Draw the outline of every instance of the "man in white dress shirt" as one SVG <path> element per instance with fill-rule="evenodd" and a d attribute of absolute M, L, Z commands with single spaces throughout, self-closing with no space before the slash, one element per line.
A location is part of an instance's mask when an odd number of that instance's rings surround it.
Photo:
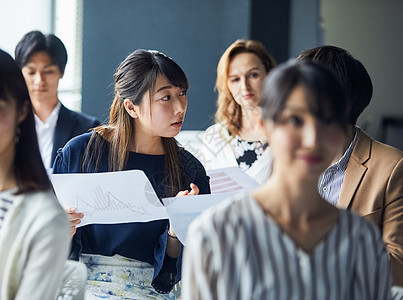
<path fill-rule="evenodd" d="M 15 60 L 22 70 L 30 95 L 34 110 L 36 129 L 41 154 L 45 167 L 50 170 L 58 149 L 64 146 L 67 141 L 73 137 L 83 133 L 100 124 L 96 118 L 85 114 L 72 111 L 67 109 L 58 99 L 58 88 L 59 80 L 63 77 L 65 68 L 67 61 L 67 52 L 65 46 L 59 38 L 52 34 L 45 35 L 37 30 L 26 33 L 16 47 L 15 54 Z"/>

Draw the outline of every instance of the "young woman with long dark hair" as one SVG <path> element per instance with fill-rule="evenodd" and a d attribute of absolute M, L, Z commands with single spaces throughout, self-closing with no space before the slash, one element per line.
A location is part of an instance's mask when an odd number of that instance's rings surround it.
<path fill-rule="evenodd" d="M 179 147 L 174 137 L 179 133 L 183 123 L 187 107 L 187 96 L 188 82 L 182 69 L 170 58 L 158 51 L 144 50 L 135 50 L 118 67 L 115 74 L 115 97 L 111 107 L 109 125 L 96 127 L 94 131 L 77 137 L 70 141 L 57 156 L 54 166 L 54 173 L 102 172 L 138 169 L 143 170 L 153 186 L 159 198 L 171 196 L 204 193 L 210 193 L 209 180 L 201 163 L 188 152 Z M 175 283 L 180 279 L 181 257 L 181 245 L 166 219 L 142 223 L 112 224 L 95 224 L 79 227 L 75 233 L 75 225 L 80 222 L 81 213 L 71 211 L 70 218 L 73 229 L 73 256 L 87 264 L 89 274 L 88 281 L 88 293 L 95 297 L 108 298 L 121 297 L 129 299 L 171 299 L 176 297 L 170 291 Z"/>

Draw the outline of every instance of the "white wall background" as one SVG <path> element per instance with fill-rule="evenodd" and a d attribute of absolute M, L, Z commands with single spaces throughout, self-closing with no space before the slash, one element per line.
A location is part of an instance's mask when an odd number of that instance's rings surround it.
<path fill-rule="evenodd" d="M 324 35 L 324 43 L 341 47 L 348 50 L 364 64 L 372 79 L 374 87 L 374 94 L 371 102 L 359 119 L 357 123 L 375 138 L 380 138 L 380 124 L 382 116 L 403 116 L 403 1 L 399 0 L 321 0 L 320 12 L 322 21 L 321 25 Z"/>
<path fill-rule="evenodd" d="M 52 22 L 51 17 L 51 0 L 0 0 L 0 14 L 1 12 L 0 25 L 1 30 L 0 37 L 0 48 L 14 57 L 14 50 L 16 45 L 26 32 L 33 30 L 39 30 L 47 33 L 51 31 L 51 26 Z"/>
<path fill-rule="evenodd" d="M 81 39 L 78 39 L 79 43 L 77 43 L 77 37 L 81 37 L 81 27 L 82 23 L 77 20 L 80 16 L 76 15 L 80 10 L 81 1 L 75 0 L 0 0 L 0 28 L 2 28 L 0 35 L 0 49 L 4 50 L 14 57 L 14 53 L 15 47 L 25 33 L 34 30 L 42 31 L 44 34 L 53 33 L 61 39 L 67 49 L 68 55 L 68 60 L 65 71 L 64 77 L 60 80 L 59 87 L 59 98 L 68 108 L 76 110 L 81 110 Z M 55 8 L 52 13 L 52 6 Z"/>

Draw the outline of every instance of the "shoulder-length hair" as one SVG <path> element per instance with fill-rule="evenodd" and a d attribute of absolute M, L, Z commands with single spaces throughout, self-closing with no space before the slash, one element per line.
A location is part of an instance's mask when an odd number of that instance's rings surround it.
<path fill-rule="evenodd" d="M 127 163 L 129 152 L 129 146 L 134 142 L 135 127 L 135 123 L 124 107 L 124 99 L 130 99 L 134 105 L 141 105 L 144 96 L 148 90 L 151 97 L 155 89 L 155 85 L 158 75 L 164 74 L 172 85 L 187 90 L 189 85 L 185 73 L 173 60 L 162 53 L 157 51 L 140 49 L 131 53 L 118 67 L 114 75 L 115 86 L 114 88 L 115 96 L 110 111 L 109 124 L 96 127 L 88 145 L 82 166 L 85 172 L 89 162 L 95 163 L 95 171 L 99 168 L 101 155 L 100 150 L 107 139 L 110 143 L 110 148 L 108 161 L 109 171 L 120 171 L 124 169 Z M 179 190 L 183 188 L 181 180 L 181 173 L 182 169 L 179 157 L 179 147 L 175 138 L 169 138 L 161 137 L 165 156 L 165 171 L 168 176 L 169 190 L 170 195 L 175 195 Z"/>
<path fill-rule="evenodd" d="M 310 61 L 303 60 L 284 63 L 271 72 L 264 82 L 262 98 L 259 104 L 262 110 L 262 116 L 264 120 L 268 120 L 277 123 L 291 93 L 295 88 L 299 87 L 303 88 L 308 106 L 311 112 L 315 117 L 324 122 L 336 122 L 342 129 L 346 130 L 347 126 L 347 101 L 344 89 L 335 76 L 329 71 L 323 67 Z"/>
<path fill-rule="evenodd" d="M 215 120 L 217 123 L 221 122 L 226 126 L 230 135 L 234 136 L 238 134 L 242 126 L 242 107 L 236 102 L 228 88 L 228 72 L 229 64 L 236 55 L 242 53 L 251 53 L 256 55 L 261 61 L 264 66 L 267 73 L 277 65 L 274 59 L 266 49 L 261 42 L 253 40 L 238 39 L 225 50 L 219 61 L 217 68 L 217 78 L 215 87 L 218 93 L 217 107 L 217 111 L 215 115 Z"/>
<path fill-rule="evenodd" d="M 34 117 L 31 103 L 27 87 L 21 70 L 11 56 L 0 49 L 0 97 L 1 101 L 15 101 L 17 112 L 26 111 L 26 117 L 18 126 L 15 148 L 15 153 L 13 167 L 17 183 L 17 194 L 38 190 L 45 190 L 50 188 L 51 184 L 43 164 L 39 149 L 35 127 Z"/>

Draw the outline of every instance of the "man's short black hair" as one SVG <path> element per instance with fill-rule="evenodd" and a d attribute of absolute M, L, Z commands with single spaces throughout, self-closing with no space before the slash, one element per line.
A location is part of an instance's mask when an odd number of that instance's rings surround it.
<path fill-rule="evenodd" d="M 24 35 L 17 45 L 15 51 L 15 60 L 20 68 L 23 68 L 29 61 L 32 55 L 39 52 L 44 52 L 48 54 L 53 63 L 57 65 L 61 73 L 63 74 L 66 66 L 68 55 L 65 46 L 59 38 L 52 34 L 45 35 L 39 31 L 31 31 Z"/>

